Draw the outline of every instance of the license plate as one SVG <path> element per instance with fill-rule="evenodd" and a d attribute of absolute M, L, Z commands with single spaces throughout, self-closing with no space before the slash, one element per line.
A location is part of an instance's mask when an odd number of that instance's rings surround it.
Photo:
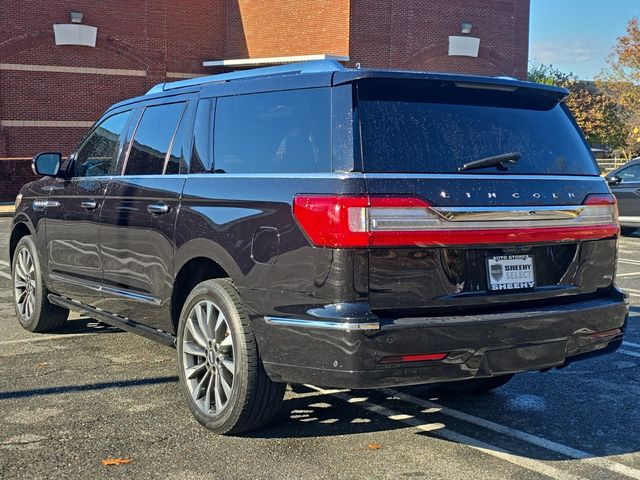
<path fill-rule="evenodd" d="M 510 290 L 531 288 L 535 287 L 535 280 L 533 260 L 532 256 L 528 255 L 504 255 L 500 256 L 487 257 L 487 271 L 489 290 Z"/>

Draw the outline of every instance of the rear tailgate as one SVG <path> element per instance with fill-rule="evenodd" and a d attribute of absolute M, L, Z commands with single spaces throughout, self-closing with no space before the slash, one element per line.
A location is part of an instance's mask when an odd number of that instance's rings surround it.
<path fill-rule="evenodd" d="M 423 309 L 489 306 L 507 302 L 540 300 L 571 295 L 592 293 L 611 285 L 614 273 L 616 242 L 615 238 L 589 240 L 566 241 L 554 236 L 553 240 L 513 241 L 503 236 L 508 243 L 493 239 L 487 244 L 482 235 L 494 231 L 500 220 L 473 221 L 478 229 L 469 229 L 471 244 L 403 246 L 371 249 L 369 261 L 370 302 L 373 309 Z M 437 175 L 407 175 L 400 180 L 397 175 L 381 174 L 366 174 L 367 189 L 372 196 L 381 195 L 398 197 L 417 196 L 436 206 L 441 213 L 460 212 L 460 206 L 471 203 L 469 195 L 478 197 L 468 210 L 474 213 L 495 212 L 498 218 L 524 212 L 532 217 L 552 211 L 547 207 L 555 205 L 563 212 L 572 206 L 579 210 L 584 199 L 592 193 L 608 194 L 606 185 L 598 177 L 559 177 L 491 178 L 476 176 L 456 180 Z M 517 277 L 506 286 L 515 288 L 492 290 L 490 285 L 504 285 L 491 278 L 487 260 L 499 257 L 517 258 L 523 256 L 526 260 L 515 265 L 532 263 L 534 287 L 524 283 L 531 279 L 516 269 L 510 276 Z M 529 222 L 524 219 L 510 222 L 512 233 L 519 230 L 518 222 Z M 522 275 L 522 284 L 518 285 L 517 275 Z M 537 230 L 543 236 L 546 228 Z"/>
<path fill-rule="evenodd" d="M 452 82 L 387 79 L 367 79 L 356 82 L 362 166 L 371 207 L 361 216 L 372 232 L 369 265 L 370 303 L 374 310 L 470 309 L 520 301 L 542 301 L 598 291 L 612 285 L 616 250 L 615 206 L 610 204 L 610 192 L 599 173 L 587 145 L 565 106 L 559 103 L 563 95 L 550 95 L 547 90 L 508 88 Z M 512 152 L 516 154 L 518 161 L 459 172 L 459 167 L 471 161 Z"/>

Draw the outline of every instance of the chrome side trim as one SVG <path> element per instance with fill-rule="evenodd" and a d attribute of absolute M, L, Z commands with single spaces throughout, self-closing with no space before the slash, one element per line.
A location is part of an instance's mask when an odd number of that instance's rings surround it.
<path fill-rule="evenodd" d="M 267 324 L 279 326 L 288 326 L 306 328 L 310 328 L 327 329 L 343 331 L 366 331 L 379 330 L 381 325 L 377 322 L 352 322 L 354 323 L 325 321 L 299 319 L 276 317 L 265 317 L 265 321 Z"/>
<path fill-rule="evenodd" d="M 85 279 L 81 280 L 69 277 L 67 275 L 59 274 L 50 274 L 50 279 L 83 287 L 93 291 L 107 293 L 126 298 L 158 306 L 161 305 L 161 300 L 152 296 L 147 295 L 107 286 Z"/>
<path fill-rule="evenodd" d="M 432 173 L 364 173 L 364 177 L 373 179 L 377 178 L 386 179 L 384 178 L 395 179 L 401 178 L 404 179 L 434 179 L 457 180 L 473 179 L 492 180 L 502 180 L 506 179 L 513 180 L 560 180 L 564 181 L 571 180 L 581 181 L 588 180 L 598 180 L 603 181 L 601 176 L 595 175 L 560 175 L 528 174 L 519 175 L 511 174 L 474 174 L 462 173 L 454 174 Z"/>

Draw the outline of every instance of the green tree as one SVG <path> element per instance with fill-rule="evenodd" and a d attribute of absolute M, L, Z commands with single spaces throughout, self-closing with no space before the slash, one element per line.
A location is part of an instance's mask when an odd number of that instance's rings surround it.
<path fill-rule="evenodd" d="M 637 153 L 640 149 L 640 27 L 638 17 L 633 17 L 628 22 L 625 35 L 619 37 L 607 61 L 607 66 L 597 80 L 598 86 L 610 96 L 622 109 L 622 118 L 625 123 L 627 132 L 627 143 L 630 149 Z"/>
<path fill-rule="evenodd" d="M 564 73 L 550 65 L 535 65 L 531 66 L 527 80 L 539 83 L 567 88 L 570 93 L 565 102 L 583 131 L 590 145 L 605 145 L 612 148 L 620 148 L 626 145 L 627 131 L 622 113 L 622 108 L 608 95 L 600 90 L 593 82 L 581 81 L 571 73 Z"/>

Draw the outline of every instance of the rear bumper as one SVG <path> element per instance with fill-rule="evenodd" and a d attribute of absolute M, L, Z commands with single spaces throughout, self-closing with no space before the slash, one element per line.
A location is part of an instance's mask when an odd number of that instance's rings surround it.
<path fill-rule="evenodd" d="M 460 380 L 559 367 L 587 356 L 615 351 L 621 343 L 628 314 L 628 307 L 623 294 L 613 290 L 608 297 L 562 305 L 479 315 L 399 318 L 380 318 L 375 321 L 370 313 L 362 318 L 256 318 L 254 324 L 265 369 L 273 380 L 292 383 L 311 383 L 328 387 L 351 388 L 373 388 Z M 447 353 L 445 359 L 402 363 L 380 363 L 383 358 L 432 353 Z"/>

